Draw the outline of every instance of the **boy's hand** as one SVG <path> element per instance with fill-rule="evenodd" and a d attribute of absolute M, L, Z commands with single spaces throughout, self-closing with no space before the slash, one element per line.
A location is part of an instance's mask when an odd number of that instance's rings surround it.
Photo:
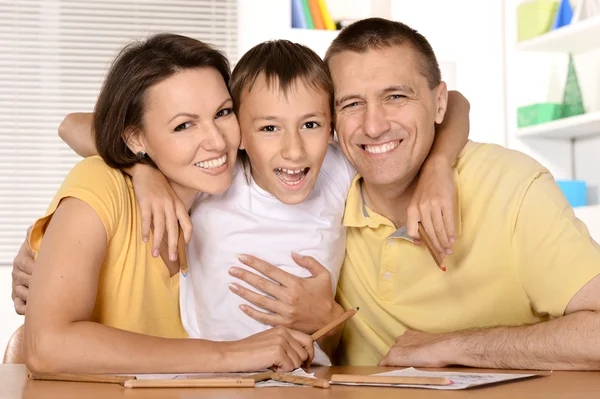
<path fill-rule="evenodd" d="M 178 249 L 179 225 L 183 231 L 185 242 L 189 243 L 192 232 L 192 223 L 187 211 L 165 176 L 157 169 L 149 165 L 137 164 L 127 171 L 132 177 L 135 194 L 141 209 L 142 223 L 142 235 L 144 242 L 148 242 L 151 224 L 154 232 L 152 255 L 157 258 L 160 254 L 159 250 L 165 230 L 167 230 L 169 258 L 173 261 L 177 259 Z"/>
<path fill-rule="evenodd" d="M 451 164 L 443 161 L 431 159 L 422 166 L 416 190 L 407 209 L 407 234 L 415 240 L 415 244 L 420 245 L 420 237 L 418 233 L 418 222 L 420 221 L 440 255 L 444 257 L 452 252 L 451 248 L 455 238 L 454 203 L 455 193 L 453 177 L 453 170 Z"/>

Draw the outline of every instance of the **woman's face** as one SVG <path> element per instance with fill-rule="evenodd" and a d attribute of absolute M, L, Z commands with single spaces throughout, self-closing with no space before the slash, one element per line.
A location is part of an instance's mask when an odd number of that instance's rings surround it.
<path fill-rule="evenodd" d="M 194 196 L 198 192 L 216 194 L 224 192 L 230 185 L 240 139 L 239 125 L 232 109 L 233 104 L 226 85 L 221 75 L 216 69 L 207 67 L 185 70 L 175 74 L 148 89 L 145 94 L 145 107 L 143 119 L 143 131 L 138 139 L 144 150 L 170 182 L 179 195 L 187 193 Z"/>

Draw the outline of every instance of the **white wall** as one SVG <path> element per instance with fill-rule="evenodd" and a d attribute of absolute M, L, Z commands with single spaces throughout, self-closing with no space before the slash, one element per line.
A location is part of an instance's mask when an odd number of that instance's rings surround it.
<path fill-rule="evenodd" d="M 24 320 L 23 316 L 18 316 L 14 310 L 13 303 L 11 297 L 11 273 L 12 269 L 8 267 L 0 267 L 0 357 L 3 356 L 6 345 L 10 337 L 19 326 L 23 324 Z"/>
<path fill-rule="evenodd" d="M 471 139 L 505 145 L 506 143 L 505 130 L 503 66 L 503 36 L 502 1 L 496 0 L 391 0 L 391 15 L 393 19 L 405 23 L 423 34 L 431 44 L 440 63 L 453 62 L 456 66 L 456 88 L 466 96 L 471 104 Z"/>

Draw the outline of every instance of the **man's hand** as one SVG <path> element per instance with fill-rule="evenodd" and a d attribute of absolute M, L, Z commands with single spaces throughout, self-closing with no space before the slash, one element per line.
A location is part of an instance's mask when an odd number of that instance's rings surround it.
<path fill-rule="evenodd" d="M 419 245 L 421 238 L 418 233 L 418 222 L 420 221 L 435 247 L 442 257 L 452 253 L 451 248 L 455 240 L 454 202 L 455 192 L 453 177 L 453 170 L 451 164 L 442 160 L 431 159 L 429 163 L 424 165 L 421 169 L 416 190 L 407 208 L 407 234 L 415 240 L 415 244 Z"/>
<path fill-rule="evenodd" d="M 166 229 L 167 233 L 169 257 L 171 261 L 176 261 L 178 252 L 179 226 L 181 226 L 186 244 L 191 240 L 192 226 L 191 220 L 185 207 L 173 189 L 166 177 L 157 169 L 149 165 L 137 164 L 126 171 L 132 176 L 135 194 L 141 209 L 142 223 L 142 235 L 144 242 L 148 242 L 151 225 L 154 233 L 152 254 L 155 258 L 159 256 L 161 243 Z"/>
<path fill-rule="evenodd" d="M 420 332 L 412 330 L 408 330 L 401 336 L 397 337 L 395 343 L 390 349 L 386 355 L 379 363 L 380 366 L 404 366 L 427 367 L 444 367 L 452 364 L 446 354 L 449 353 L 449 342 L 447 334 L 432 334 Z"/>
<path fill-rule="evenodd" d="M 26 238 L 13 262 L 12 279 L 12 297 L 17 314 L 21 315 L 25 315 L 28 293 L 31 276 L 35 265 L 34 254 L 29 245 L 28 239 L 31 228 L 31 226 L 27 233 Z"/>
<path fill-rule="evenodd" d="M 231 275 L 244 281 L 272 298 L 254 292 L 234 283 L 230 284 L 230 288 L 233 292 L 255 305 L 273 313 L 266 313 L 244 305 L 240 307 L 247 315 L 260 322 L 273 326 L 282 326 L 309 334 L 313 333 L 336 317 L 343 313 L 343 309 L 334 301 L 331 278 L 328 270 L 326 269 L 312 257 L 293 254 L 293 258 L 296 263 L 311 272 L 312 276 L 308 278 L 300 278 L 286 272 L 266 262 L 249 255 L 240 255 L 240 261 L 275 281 L 275 283 L 258 275 L 240 268 L 233 267 L 229 270 Z"/>

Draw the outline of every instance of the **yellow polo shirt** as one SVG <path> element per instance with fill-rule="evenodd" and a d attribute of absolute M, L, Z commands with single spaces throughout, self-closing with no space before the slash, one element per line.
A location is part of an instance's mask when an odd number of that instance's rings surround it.
<path fill-rule="evenodd" d="M 397 229 L 389 220 L 365 206 L 361 194 L 361 177 L 356 177 L 348 195 L 344 223 L 348 228 L 346 257 L 341 273 L 337 294 L 338 302 L 346 309 L 359 305 L 360 311 L 346 323 L 338 356 L 339 363 L 345 365 L 375 365 L 387 353 L 397 337 L 409 329 L 435 333 L 440 333 L 467 329 L 527 324 L 561 316 L 572 297 L 588 282 L 600 273 L 600 246 L 592 240 L 585 225 L 575 217 L 573 211 L 548 171 L 533 159 L 521 153 L 490 144 L 482 144 L 469 141 L 461 153 L 455 166 L 455 186 L 458 202 L 457 226 L 458 232 L 452 255 L 446 258 L 447 272 L 440 271 L 424 245 L 416 246 L 406 237 L 405 228 Z"/>

